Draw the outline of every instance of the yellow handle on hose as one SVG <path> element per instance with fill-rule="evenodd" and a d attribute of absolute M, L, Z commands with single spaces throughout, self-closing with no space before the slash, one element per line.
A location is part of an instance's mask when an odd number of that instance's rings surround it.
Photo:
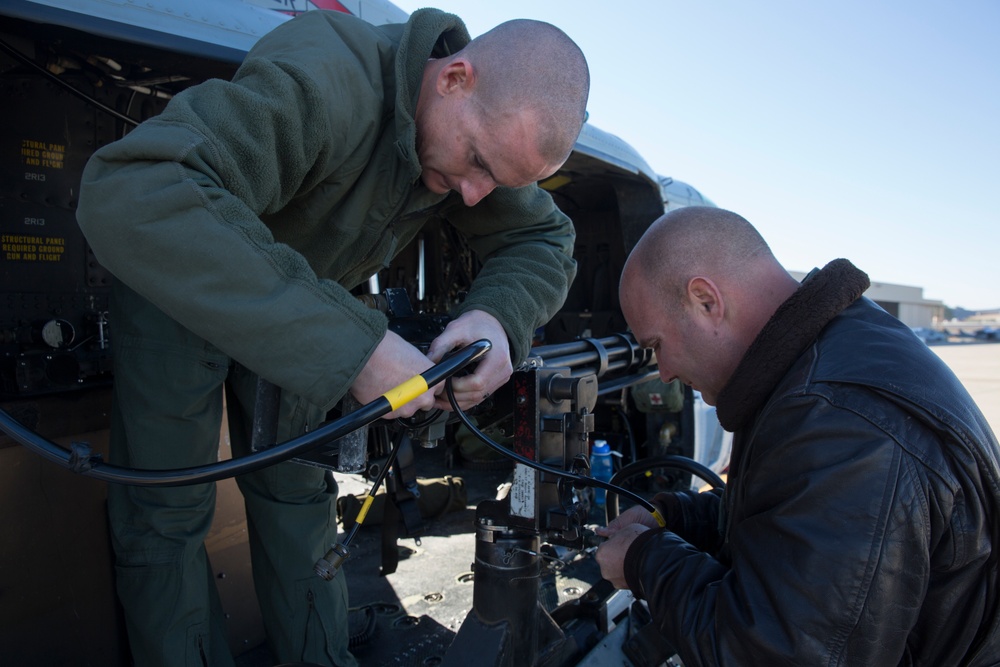
<path fill-rule="evenodd" d="M 392 410 L 395 410 L 427 391 L 429 387 L 425 378 L 421 375 L 417 375 L 381 395 L 389 401 Z"/>
<path fill-rule="evenodd" d="M 666 520 L 657 509 L 651 513 L 656 520 L 658 524 L 661 528 L 666 527 Z"/>
<path fill-rule="evenodd" d="M 375 495 L 368 495 L 365 500 L 354 521 L 359 525 L 363 523 L 372 504 L 375 498 Z"/>

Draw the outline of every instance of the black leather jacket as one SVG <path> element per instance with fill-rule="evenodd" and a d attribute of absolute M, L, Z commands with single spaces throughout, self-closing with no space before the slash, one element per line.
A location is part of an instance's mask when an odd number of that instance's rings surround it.
<path fill-rule="evenodd" d="M 680 494 L 660 500 L 671 517 L 668 529 L 643 533 L 631 546 L 624 565 L 632 592 L 648 601 L 655 620 L 688 667 L 699 665 L 1000 665 L 1000 586 L 996 545 L 1000 543 L 1000 466 L 997 441 L 978 408 L 946 365 L 902 324 L 865 298 L 851 281 L 865 274 L 839 259 L 808 279 L 766 326 L 717 400 L 720 420 L 735 436 L 728 487 L 720 500 L 717 494 Z M 719 529 L 705 531 L 706 521 Z"/>

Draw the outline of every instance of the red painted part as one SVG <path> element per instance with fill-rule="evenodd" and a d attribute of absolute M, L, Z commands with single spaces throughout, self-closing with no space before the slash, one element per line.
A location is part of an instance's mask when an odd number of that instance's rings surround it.
<path fill-rule="evenodd" d="M 346 7 L 336 0 L 311 0 L 314 5 L 318 8 L 339 11 L 350 14 L 351 13 Z"/>
<path fill-rule="evenodd" d="M 536 392 L 534 383 L 537 373 L 515 373 L 513 377 L 514 399 L 514 419 L 513 448 L 516 453 L 531 460 L 536 460 L 538 442 L 537 423 L 538 425 Z"/>

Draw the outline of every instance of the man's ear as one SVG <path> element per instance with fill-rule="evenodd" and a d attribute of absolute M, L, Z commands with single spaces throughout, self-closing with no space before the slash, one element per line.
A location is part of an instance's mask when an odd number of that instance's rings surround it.
<path fill-rule="evenodd" d="M 697 276 L 689 281 L 687 288 L 687 297 L 693 310 L 693 315 L 699 318 L 705 318 L 700 321 L 716 326 L 722 322 L 725 315 L 725 307 L 721 292 L 716 284 L 709 278 Z"/>
<path fill-rule="evenodd" d="M 474 87 L 476 80 L 476 72 L 471 63 L 466 58 L 456 58 L 441 68 L 436 79 L 436 88 L 439 94 L 447 95 L 460 91 L 469 92 Z"/>

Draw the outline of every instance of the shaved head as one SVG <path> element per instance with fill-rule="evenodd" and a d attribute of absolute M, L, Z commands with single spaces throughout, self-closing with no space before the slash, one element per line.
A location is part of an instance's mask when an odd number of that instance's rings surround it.
<path fill-rule="evenodd" d="M 559 28 L 541 21 L 518 19 L 503 23 L 473 40 L 452 58 L 466 57 L 476 70 L 476 100 L 485 119 L 492 124 L 508 115 L 529 109 L 543 131 L 539 139 L 539 150 L 545 159 L 561 164 L 570 154 L 584 122 L 590 83 L 588 64 L 580 48 Z"/>
<path fill-rule="evenodd" d="M 777 263 L 764 239 L 750 223 L 741 216 L 726 210 L 712 207 L 685 207 L 666 214 L 653 223 L 644 234 L 628 259 L 629 271 L 638 271 L 657 287 L 667 307 L 676 307 L 684 297 L 690 279 L 699 275 L 708 275 L 719 281 L 719 276 L 749 277 L 756 265 Z"/>
<path fill-rule="evenodd" d="M 799 285 L 777 261 L 765 241 L 747 220 L 727 210 L 707 207 L 686 207 L 667 213 L 650 226 L 631 253 L 621 276 L 620 299 L 623 314 L 640 344 L 655 350 L 662 380 L 677 378 L 700 391 L 706 402 L 713 405 L 745 353 L 776 309 L 796 291 Z"/>

